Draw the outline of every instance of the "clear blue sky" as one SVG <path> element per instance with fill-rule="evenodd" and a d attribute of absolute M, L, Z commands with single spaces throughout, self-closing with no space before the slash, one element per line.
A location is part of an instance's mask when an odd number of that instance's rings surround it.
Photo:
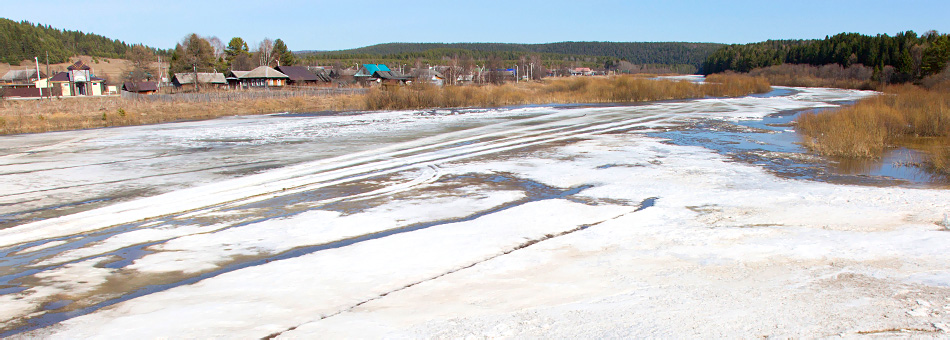
<path fill-rule="evenodd" d="M 55 27 L 94 33 L 131 43 L 141 43 L 160 48 L 170 48 L 192 31 L 202 36 L 216 36 L 226 43 L 233 37 L 242 37 L 252 45 L 265 38 L 282 38 L 292 50 L 337 50 L 390 42 L 482 42 L 537 43 L 568 41 L 673 41 L 743 43 L 773 39 L 820 38 L 842 32 L 856 32 L 870 35 L 913 30 L 919 34 L 932 29 L 945 33 L 950 31 L 950 0 L 904 1 L 852 0 L 792 1 L 568 1 L 558 0 L 536 1 L 479 1 L 463 2 L 447 0 L 389 1 L 250 1 L 160 0 L 154 1 L 120 0 L 81 1 L 77 0 L 0 0 L 0 17 L 46 24 Z"/>

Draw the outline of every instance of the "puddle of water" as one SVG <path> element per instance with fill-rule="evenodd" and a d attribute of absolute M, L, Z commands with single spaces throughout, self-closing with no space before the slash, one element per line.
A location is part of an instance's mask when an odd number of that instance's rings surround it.
<path fill-rule="evenodd" d="M 737 123 L 717 120 L 700 120 L 683 129 L 648 134 L 652 136 L 669 139 L 672 144 L 704 147 L 737 160 L 762 166 L 783 177 L 815 180 L 839 183 L 870 185 L 901 185 L 913 187 L 944 187 L 948 185 L 946 178 L 928 173 L 920 167 L 909 165 L 921 161 L 926 156 L 923 152 L 908 148 L 887 150 L 880 159 L 861 159 L 825 158 L 814 156 L 801 145 L 802 138 L 794 129 L 793 122 L 804 113 L 816 113 L 837 108 L 812 109 L 787 111 L 767 116 L 762 119 L 742 121 Z M 778 88 L 769 93 L 755 96 L 777 96 L 795 94 L 795 89 Z M 854 102 L 840 102 L 841 105 L 848 105 Z"/>
<path fill-rule="evenodd" d="M 802 92 L 799 90 L 788 88 L 772 87 L 772 91 L 766 93 L 756 94 L 749 95 L 749 97 L 764 98 L 778 97 L 785 96 L 789 96 Z"/>
<path fill-rule="evenodd" d="M 67 306 L 73 302 L 73 300 L 60 300 L 52 302 L 46 304 L 41 308 L 48 311 L 51 310 L 56 310 L 64 307 Z"/>

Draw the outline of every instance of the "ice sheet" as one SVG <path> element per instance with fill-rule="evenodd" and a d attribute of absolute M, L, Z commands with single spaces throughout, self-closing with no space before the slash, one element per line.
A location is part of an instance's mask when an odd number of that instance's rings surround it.
<path fill-rule="evenodd" d="M 697 118 L 746 119 L 794 109 L 833 106 L 874 94 L 869 92 L 804 88 L 782 96 L 692 100 L 617 107 L 532 108 L 508 111 L 438 112 L 382 112 L 362 116 L 238 118 L 155 132 L 162 144 L 196 148 L 209 143 L 237 143 L 231 150 L 249 150 L 246 159 L 260 158 L 269 147 L 282 150 L 280 167 L 238 176 L 200 175 L 178 184 L 189 187 L 0 230 L 0 241 L 20 265 L 39 272 L 23 276 L 33 288 L 2 295 L 6 330 L 24 330 L 22 322 L 48 319 L 44 306 L 58 306 L 63 299 L 106 304 L 22 335 L 32 337 L 290 337 L 670 337 L 845 336 L 904 329 L 939 332 L 948 298 L 946 245 L 950 235 L 935 224 L 950 208 L 950 194 L 942 190 L 866 187 L 781 179 L 756 166 L 735 162 L 703 147 L 672 145 L 643 132 Z M 329 126 L 338 139 L 354 145 L 320 149 L 321 158 L 289 157 L 297 149 L 280 147 L 295 135 L 322 134 L 308 129 Z M 53 137 L 53 144 L 36 143 L 37 152 L 90 148 L 96 139 Z M 128 140 L 124 134 L 167 126 L 105 131 L 116 140 Z M 389 132 L 405 134 L 368 145 L 363 137 Z M 241 141 L 211 142 L 241 135 L 252 126 L 257 129 Z M 3 159 L 29 159 L 29 152 L 22 150 Z"/>

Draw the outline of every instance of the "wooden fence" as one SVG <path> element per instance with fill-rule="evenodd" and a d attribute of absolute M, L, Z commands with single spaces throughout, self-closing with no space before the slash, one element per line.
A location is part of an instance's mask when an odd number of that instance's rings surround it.
<path fill-rule="evenodd" d="M 294 88 L 271 90 L 241 90 L 199 93 L 157 94 L 139 94 L 130 92 L 122 91 L 121 98 L 132 100 L 162 102 L 224 102 L 240 100 L 248 100 L 310 96 L 324 96 L 346 94 L 362 94 L 367 92 L 367 89 L 359 88 L 311 88 L 301 87 Z"/>

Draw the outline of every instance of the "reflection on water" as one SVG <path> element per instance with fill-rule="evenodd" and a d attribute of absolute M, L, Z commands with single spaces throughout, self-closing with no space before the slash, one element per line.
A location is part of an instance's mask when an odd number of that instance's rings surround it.
<path fill-rule="evenodd" d="M 950 139 L 943 137 L 912 137 L 894 142 L 902 147 L 885 151 L 880 159 L 866 159 L 834 158 L 836 171 L 846 174 L 885 176 L 915 182 L 925 183 L 930 182 L 937 184 L 950 184 L 950 179 L 945 175 L 928 172 L 924 165 L 928 162 L 931 151 L 942 149 L 946 145 L 950 145 Z"/>
<path fill-rule="evenodd" d="M 920 167 L 913 165 L 921 163 L 927 155 L 919 151 L 905 148 L 887 150 L 882 157 L 877 159 L 863 158 L 851 158 L 833 157 L 832 167 L 841 174 L 856 175 L 884 176 L 898 179 L 902 179 L 914 182 L 928 182 L 934 180 L 934 176 L 922 171 Z"/>
<path fill-rule="evenodd" d="M 947 187 L 950 183 L 950 177 L 928 173 L 921 165 L 928 157 L 927 150 L 931 150 L 937 145 L 948 145 L 950 141 L 922 138 L 899 141 L 899 145 L 907 147 L 888 150 L 878 159 L 833 158 L 829 159 L 807 156 L 810 152 L 800 145 L 802 138 L 794 129 L 793 121 L 803 114 L 831 110 L 835 108 L 820 108 L 815 109 L 788 111 L 768 116 L 762 119 L 733 122 L 713 120 L 700 120 L 685 129 L 654 133 L 649 135 L 670 139 L 673 144 L 705 147 L 737 160 L 762 166 L 783 177 L 868 185 L 889 185 L 900 184 L 918 187 Z M 777 88 L 763 96 L 787 95 L 794 94 L 794 89 Z"/>

